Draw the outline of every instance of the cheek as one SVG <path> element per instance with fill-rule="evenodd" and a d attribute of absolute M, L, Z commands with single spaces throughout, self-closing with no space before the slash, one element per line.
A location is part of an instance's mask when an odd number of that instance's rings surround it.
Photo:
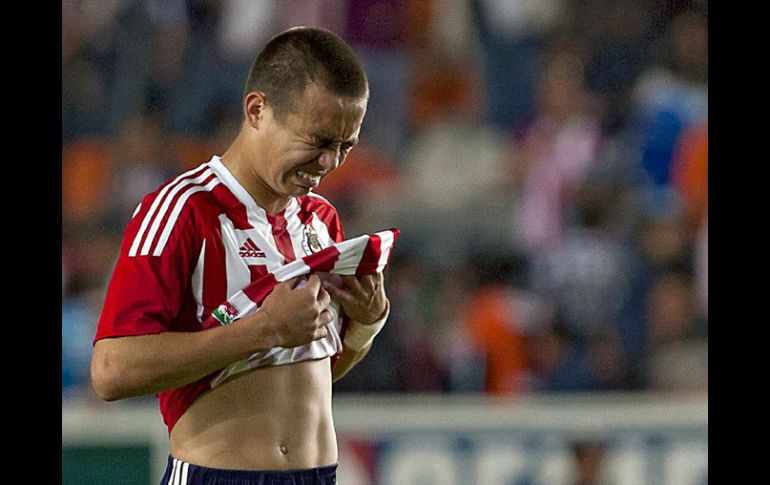
<path fill-rule="evenodd" d="M 291 177 L 297 169 L 300 166 L 305 162 L 306 158 L 305 156 L 295 153 L 287 152 L 289 153 L 284 153 L 282 158 L 275 166 L 275 170 L 276 176 L 285 179 Z"/>

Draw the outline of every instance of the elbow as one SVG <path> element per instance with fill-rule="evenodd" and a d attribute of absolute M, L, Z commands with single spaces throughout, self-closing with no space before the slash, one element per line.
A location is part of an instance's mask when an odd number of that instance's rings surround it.
<path fill-rule="evenodd" d="M 120 380 L 120 375 L 122 374 L 110 360 L 105 352 L 100 352 L 95 349 L 92 357 L 90 377 L 92 388 L 100 399 L 107 401 L 115 401 L 126 397 L 123 392 Z"/>
<path fill-rule="evenodd" d="M 91 386 L 99 398 L 106 401 L 114 401 L 121 398 L 119 388 L 116 383 L 116 380 L 105 367 L 92 362 L 91 371 Z"/>
<path fill-rule="evenodd" d="M 92 386 L 94 390 L 98 397 L 107 402 L 119 400 L 121 397 L 115 392 L 111 389 L 96 381 L 92 379 Z"/>

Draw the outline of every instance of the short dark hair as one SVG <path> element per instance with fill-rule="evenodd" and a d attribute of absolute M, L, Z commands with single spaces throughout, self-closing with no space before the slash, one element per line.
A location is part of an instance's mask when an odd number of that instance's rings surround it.
<path fill-rule="evenodd" d="M 331 92 L 342 96 L 359 98 L 368 96 L 368 82 L 363 66 L 350 46 L 336 34 L 328 30 L 314 27 L 295 27 L 273 37 L 265 46 L 251 67 L 246 84 L 244 95 L 254 91 L 260 91 L 265 94 L 267 103 L 271 105 L 276 117 L 280 120 L 296 109 L 296 100 L 304 93 L 307 86 L 314 82 L 326 88 Z"/>

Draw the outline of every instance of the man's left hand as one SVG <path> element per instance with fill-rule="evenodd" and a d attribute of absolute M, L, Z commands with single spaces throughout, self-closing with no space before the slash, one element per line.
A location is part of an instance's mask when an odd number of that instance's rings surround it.
<path fill-rule="evenodd" d="M 384 279 L 383 273 L 349 276 L 341 276 L 344 285 L 336 285 L 329 281 L 324 281 L 324 288 L 336 302 L 340 304 L 349 318 L 365 325 L 374 323 L 383 317 L 388 307 L 388 302 L 384 288 Z"/>

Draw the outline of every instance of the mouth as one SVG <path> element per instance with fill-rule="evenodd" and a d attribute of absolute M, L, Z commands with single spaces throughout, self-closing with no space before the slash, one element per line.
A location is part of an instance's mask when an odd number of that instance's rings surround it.
<path fill-rule="evenodd" d="M 296 170 L 295 173 L 301 181 L 306 182 L 306 186 L 313 188 L 318 186 L 322 178 L 323 174 L 315 174 L 301 170 Z"/>

